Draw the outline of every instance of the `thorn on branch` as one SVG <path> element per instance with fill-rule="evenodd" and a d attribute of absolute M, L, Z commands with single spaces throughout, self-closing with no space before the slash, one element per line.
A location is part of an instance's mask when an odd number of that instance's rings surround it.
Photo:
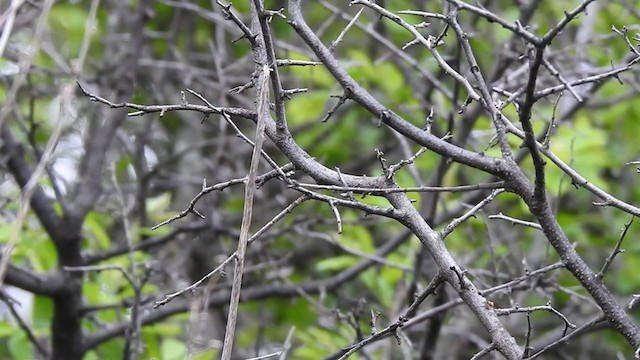
<path fill-rule="evenodd" d="M 463 114 L 466 110 L 468 106 L 469 105 L 471 104 L 473 100 L 471 96 L 469 94 L 465 100 L 463 104 L 462 104 L 460 109 L 458 112 L 458 114 Z"/>
<path fill-rule="evenodd" d="M 235 87 L 229 90 L 228 93 L 231 93 L 240 94 L 249 89 L 254 87 L 254 83 L 253 78 L 252 80 L 245 84 L 240 86 Z"/>
<path fill-rule="evenodd" d="M 341 106 L 345 103 L 349 96 L 349 92 L 348 88 L 347 88 L 342 96 L 339 96 L 338 102 L 332 106 L 330 110 L 327 113 L 322 119 L 321 122 L 323 123 L 328 121 L 329 119 L 338 109 Z M 336 96 L 331 96 L 334 97 Z"/>
<path fill-rule="evenodd" d="M 348 185 L 345 180 L 339 168 L 337 167 L 335 168 L 342 186 L 347 187 L 348 187 Z M 340 194 L 343 196 L 354 202 L 358 200 L 355 199 L 354 192 L 352 191 L 347 191 L 346 193 Z"/>
<path fill-rule="evenodd" d="M 425 121 L 425 127 L 422 129 L 429 133 L 431 132 L 431 128 L 434 120 L 434 113 L 433 106 L 431 106 L 429 115 L 427 117 Z"/>
<path fill-rule="evenodd" d="M 370 335 L 374 335 L 377 333 L 376 324 L 377 320 L 379 317 L 381 313 L 378 311 L 374 311 L 372 308 L 371 311 L 371 319 L 369 324 L 371 327 Z"/>
<path fill-rule="evenodd" d="M 454 266 L 451 266 L 450 269 L 454 272 L 458 279 L 461 290 L 467 290 L 468 288 L 466 283 L 464 277 L 467 272 L 467 270 L 460 270 Z"/>
<path fill-rule="evenodd" d="M 250 38 L 246 35 L 244 34 L 236 38 L 231 40 L 231 44 L 234 44 L 244 39 L 248 39 Z M 255 40 L 255 37 L 254 38 Z"/>
<path fill-rule="evenodd" d="M 444 38 L 447 34 L 447 32 L 449 28 L 449 24 L 447 23 L 446 22 L 445 26 L 442 31 L 436 38 L 434 42 L 434 46 L 437 47 L 443 44 L 444 44 Z"/>
<path fill-rule="evenodd" d="M 283 92 L 282 96 L 290 100 L 292 95 L 294 94 L 306 92 L 308 91 L 308 88 L 295 88 L 293 89 L 283 90 Z"/>
<path fill-rule="evenodd" d="M 410 47 L 414 45 L 416 45 L 420 43 L 421 42 L 417 39 L 415 39 L 408 42 L 400 48 L 402 49 L 400 50 L 405 50 Z"/>
<path fill-rule="evenodd" d="M 385 110 L 381 112 L 378 120 L 379 120 L 376 126 L 379 128 L 384 121 L 384 120 L 389 118 L 389 111 L 387 110 Z"/>
<path fill-rule="evenodd" d="M 342 222 L 340 214 L 338 209 L 335 203 L 335 201 L 328 201 L 328 203 L 330 206 L 333 212 L 336 219 L 337 226 L 337 230 L 338 234 L 341 234 L 342 232 Z"/>
<path fill-rule="evenodd" d="M 399 347 L 402 344 L 401 339 L 401 338 L 398 333 L 398 329 L 396 327 L 393 331 L 394 337 L 395 338 L 398 345 Z"/>
<path fill-rule="evenodd" d="M 558 105 L 563 93 L 561 92 L 556 99 L 553 105 L 552 112 L 552 116 L 542 143 L 542 144 L 545 149 L 549 149 L 550 139 L 552 132 L 556 127 L 555 123 L 557 110 Z"/>
<path fill-rule="evenodd" d="M 628 308 L 631 310 L 635 309 L 640 303 L 640 294 L 634 294 L 633 296 L 632 294 L 632 299 L 628 305 Z"/>
<path fill-rule="evenodd" d="M 575 189 L 579 189 L 580 187 L 577 181 L 572 179 L 571 183 L 574 187 Z"/>
<path fill-rule="evenodd" d="M 279 10 L 266 10 L 268 9 L 263 10 L 262 15 L 268 20 L 266 21 L 270 23 L 273 17 L 276 16 L 286 20 L 287 18 L 284 14 L 284 8 L 280 8 Z"/>
<path fill-rule="evenodd" d="M 377 158 L 379 162 L 384 175 L 389 180 L 392 178 L 393 174 L 390 170 L 388 166 L 386 164 L 386 160 L 384 157 L 384 152 L 382 151 L 377 148 L 373 149 L 376 153 Z"/>
<path fill-rule="evenodd" d="M 231 2 L 227 5 L 223 4 L 220 0 L 216 0 L 216 3 L 221 6 L 223 15 L 226 20 L 231 20 L 239 27 L 243 34 L 242 36 L 232 41 L 234 43 L 244 38 L 248 39 L 248 40 L 253 48 L 257 45 L 256 39 L 258 34 L 253 34 L 247 25 L 242 22 L 242 20 L 231 11 Z"/>
<path fill-rule="evenodd" d="M 415 162 L 416 159 L 428 149 L 424 147 L 420 149 L 413 155 L 410 158 L 401 160 L 400 162 L 396 164 L 389 167 L 389 174 L 387 179 L 390 180 L 393 175 L 402 168 Z"/>

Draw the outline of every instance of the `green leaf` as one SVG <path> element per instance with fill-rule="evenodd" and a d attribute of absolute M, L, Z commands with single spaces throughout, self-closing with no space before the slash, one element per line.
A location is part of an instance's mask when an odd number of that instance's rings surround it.
<path fill-rule="evenodd" d="M 286 324 L 287 328 L 291 326 L 295 326 L 299 328 L 303 328 L 314 322 L 316 317 L 315 310 L 307 300 L 300 298 L 297 298 L 287 301 L 287 306 L 282 306 L 282 300 L 275 300 L 269 301 L 268 305 L 271 312 L 276 320 L 276 323 L 281 324 Z M 283 331 L 286 333 L 287 330 Z"/>
<path fill-rule="evenodd" d="M 88 230 L 90 235 L 95 239 L 101 250 L 105 250 L 111 248 L 111 240 L 105 229 L 108 224 L 107 220 L 102 214 L 92 211 L 87 214 L 83 226 Z"/>
<path fill-rule="evenodd" d="M 145 327 L 145 333 L 149 335 L 165 336 L 178 336 L 184 332 L 184 326 L 181 324 L 173 322 L 168 323 L 159 323 L 152 326 Z"/>
<path fill-rule="evenodd" d="M 95 282 L 90 282 L 88 281 L 83 284 L 83 293 L 86 299 L 89 304 L 98 304 L 101 302 L 102 298 L 101 292 L 100 285 Z"/>
<path fill-rule="evenodd" d="M 49 24 L 53 30 L 51 33 L 57 35 L 55 40 L 57 40 L 59 49 L 67 56 L 77 56 L 86 30 L 87 12 L 80 6 L 74 4 L 58 3 L 53 6 L 49 14 Z"/>
<path fill-rule="evenodd" d="M 128 178 L 128 174 L 129 166 L 130 168 L 132 162 L 130 157 L 127 155 L 122 155 L 116 162 L 115 167 L 115 171 L 117 179 L 122 180 L 126 179 Z"/>
<path fill-rule="evenodd" d="M 373 238 L 367 229 L 361 226 L 345 226 L 341 235 L 338 240 L 342 244 L 351 248 L 359 250 L 364 252 L 371 253 L 375 251 L 375 247 L 373 242 Z"/>
<path fill-rule="evenodd" d="M 115 339 L 102 343 L 97 350 L 99 359 L 121 359 L 124 345 L 124 341 L 120 337 Z"/>
<path fill-rule="evenodd" d="M 181 341 L 172 338 L 168 338 L 163 341 L 161 345 L 161 352 L 163 360 L 177 360 L 184 359 L 186 355 L 186 345 Z"/>
<path fill-rule="evenodd" d="M 319 271 L 337 271 L 345 269 L 357 263 L 359 258 L 349 255 L 342 255 L 340 256 L 336 256 L 319 261 L 316 265 L 316 269 Z"/>
<path fill-rule="evenodd" d="M 292 125 L 302 124 L 310 121 L 311 120 L 320 120 L 325 112 L 325 103 L 329 94 L 324 91 L 312 91 L 305 94 L 293 95 L 292 99 L 286 102 L 287 118 Z"/>
<path fill-rule="evenodd" d="M 36 271 L 43 272 L 49 271 L 55 268 L 57 264 L 57 252 L 53 243 L 42 232 L 28 231 L 29 236 L 23 233 L 23 238 L 26 239 L 31 238 L 32 241 L 29 245 L 28 241 L 22 242 L 20 248 L 26 247 L 24 249 L 26 257 L 28 257 L 32 266 Z"/>
<path fill-rule="evenodd" d="M 378 270 L 370 270 L 361 274 L 359 278 L 384 306 L 391 307 L 393 304 L 395 296 L 395 290 L 391 283 L 387 282 L 378 272 Z"/>
<path fill-rule="evenodd" d="M 378 196 L 367 196 L 363 198 L 359 198 L 359 201 L 365 204 L 384 208 L 391 208 L 392 206 L 386 198 Z"/>
<path fill-rule="evenodd" d="M 379 87 L 385 91 L 391 103 L 395 104 L 402 103 L 412 97 L 411 88 L 407 85 L 403 75 L 397 68 L 396 66 L 390 63 L 384 63 L 373 67 L 376 74 L 372 79 Z"/>
<path fill-rule="evenodd" d="M 141 340 L 144 344 L 144 351 L 142 359 L 149 359 L 160 358 L 161 354 L 160 352 L 159 337 L 152 332 L 148 331 L 150 327 L 143 327 L 142 329 Z"/>
<path fill-rule="evenodd" d="M 14 359 L 29 359 L 33 358 L 31 344 L 24 332 L 20 331 L 15 333 L 10 338 L 8 343 L 9 351 L 13 358 Z"/>
<path fill-rule="evenodd" d="M 96 352 L 97 351 L 91 350 L 84 355 L 83 360 L 98 360 L 99 358 Z"/>
<path fill-rule="evenodd" d="M 42 333 L 49 333 L 50 323 L 53 316 L 53 303 L 51 299 L 47 297 L 39 295 L 36 295 L 34 299 L 32 311 L 32 316 L 33 328 L 35 332 Z"/>
<path fill-rule="evenodd" d="M 218 356 L 219 350 L 215 349 L 208 349 L 193 355 L 189 358 L 192 360 L 206 360 L 218 358 Z"/>
<path fill-rule="evenodd" d="M 362 85 L 366 87 L 369 81 L 376 78 L 375 72 L 371 63 L 371 60 L 368 55 L 363 50 L 355 49 L 350 49 L 347 52 L 347 58 L 351 60 L 349 63 L 344 65 L 348 73 L 354 80 L 358 82 Z"/>
<path fill-rule="evenodd" d="M 306 331 L 296 331 L 295 336 L 299 341 L 306 345 L 295 349 L 292 358 L 297 359 L 317 359 L 321 358 L 325 355 L 336 350 L 340 347 L 339 343 L 350 343 L 347 339 L 327 329 L 310 328 Z"/>
<path fill-rule="evenodd" d="M 19 331 L 18 329 L 7 321 L 5 320 L 0 320 L 0 338 L 3 338 L 15 333 L 15 332 Z"/>
<path fill-rule="evenodd" d="M 171 113 L 166 113 L 163 117 L 159 118 L 159 122 L 166 131 L 173 134 L 177 135 L 182 128 L 183 124 L 177 116 Z M 166 41 L 161 41 L 160 44 L 166 48 Z M 163 54 L 167 51 L 163 49 L 162 51 L 157 51 L 162 54 Z"/>
<path fill-rule="evenodd" d="M 14 225 L 12 224 L 0 224 L 0 243 L 6 243 L 10 238 Z"/>
<path fill-rule="evenodd" d="M 611 159 L 608 158 L 608 151 L 606 142 L 607 134 L 602 130 L 591 125 L 586 117 L 582 116 L 576 120 L 571 128 L 564 126 L 559 128 L 556 134 L 551 138 L 550 145 L 552 151 L 567 164 L 571 165 L 576 171 L 589 181 L 606 191 L 609 191 L 609 184 L 601 175 L 602 170 L 610 166 Z M 550 189 L 557 191 L 560 179 L 566 177 L 562 171 L 555 166 L 550 166 L 547 175 L 547 182 Z M 573 189 L 570 179 L 565 179 L 563 189 L 560 191 L 565 192 Z"/>
<path fill-rule="evenodd" d="M 126 283 L 121 272 L 114 270 L 107 271 L 103 271 L 98 273 L 90 274 L 90 277 L 95 280 L 83 282 L 83 294 L 89 304 L 99 304 L 107 302 L 115 302 L 122 299 L 112 292 L 121 285 Z"/>
<path fill-rule="evenodd" d="M 385 266 L 380 269 L 380 278 L 386 283 L 394 286 L 402 279 L 404 275 L 404 271 L 400 269 L 395 267 Z M 393 261 L 390 256 L 389 260 Z"/>

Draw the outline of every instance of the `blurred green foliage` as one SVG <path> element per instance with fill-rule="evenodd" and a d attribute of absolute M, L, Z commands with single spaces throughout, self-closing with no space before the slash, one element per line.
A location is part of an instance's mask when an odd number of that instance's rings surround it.
<path fill-rule="evenodd" d="M 633 172 L 624 163 L 640 157 L 640 144 L 637 140 L 640 109 L 637 101 L 623 101 L 599 109 L 583 110 L 558 126 L 551 140 L 550 150 L 594 184 L 635 204 L 640 203 L 640 188 L 618 183 L 609 172 Z M 621 227 L 630 217 L 614 209 L 591 207 L 592 197 L 583 189 L 574 187 L 566 176 L 549 162 L 547 166 L 547 188 L 560 204 L 557 217 L 567 235 L 590 260 L 593 268 L 599 268 L 606 254 L 613 248 Z M 242 305 L 242 311 L 253 316 L 264 306 L 275 324 L 267 335 L 272 342 L 283 342 L 290 326 L 296 325 L 295 341 L 305 345 L 294 349 L 293 359 L 317 359 L 354 341 L 354 329 L 338 321 L 334 328 L 317 324 L 318 309 L 302 297 L 292 300 L 270 299 L 259 304 L 250 302 Z M 293 136 L 300 145 L 328 167 L 347 167 L 350 159 L 369 153 L 391 135 L 364 111 L 347 103 L 346 110 L 330 119 L 325 126 L 316 126 Z M 371 57 L 371 39 L 355 28 L 349 35 L 348 43 L 337 51 L 349 74 L 385 104 L 420 127 L 427 113 L 419 105 L 402 69 L 394 62 L 376 62 Z M 322 66 L 285 68 L 281 71 L 311 91 L 287 101 L 287 116 L 292 128 L 300 128 L 320 120 L 337 99 L 326 100 L 329 95 L 343 95 L 333 78 Z M 472 219 L 448 237 L 445 243 L 456 257 L 481 252 L 467 267 L 487 269 L 495 257 L 508 258 L 516 247 L 525 254 L 542 240 L 534 229 L 521 230 L 511 244 L 498 244 L 486 253 L 487 228 L 484 219 Z M 49 17 L 50 35 L 62 57 L 72 59 L 78 55 L 85 29 L 90 1 L 56 2 Z M 397 300 L 398 289 L 409 277 L 403 270 L 383 265 L 366 271 L 340 291 L 366 294 L 371 310 L 387 313 Z M 42 272 L 51 271 L 58 264 L 55 248 L 31 214 L 25 223 L 12 259 L 13 263 Z M 184 319 L 173 318 L 165 322 L 144 327 L 141 335 L 145 345 L 143 357 L 168 360 L 185 358 L 188 351 Z M 610 36 L 599 40 L 605 48 L 591 47 L 587 49 L 588 61 L 604 67 L 628 54 L 627 45 L 611 36 L 610 26 L 622 27 L 631 21 L 618 4 L 607 4 L 599 9 L 593 34 Z M 95 305 L 115 303 L 132 296 L 132 289 L 119 271 L 103 271 L 85 275 L 83 291 L 87 304 Z M 628 295 L 640 289 L 640 245 L 630 240 L 623 245 L 627 249 L 605 280 L 617 294 Z M 108 249 L 123 239 L 109 231 L 115 221 L 108 209 L 96 209 L 86 217 L 83 228 L 85 250 L 95 252 Z M 496 44 L 501 44 L 512 36 L 506 29 L 480 20 L 471 42 L 482 71 L 488 71 L 494 65 Z M 160 56 L 168 52 L 192 47 L 206 49 L 215 31 L 207 20 L 194 15 L 193 32 L 179 35 L 173 44 L 157 38 L 150 43 L 151 55 Z M 396 231 L 400 226 L 364 226 L 350 222 L 337 239 L 343 247 L 370 254 L 376 250 L 375 231 Z M 25 334 L 12 322 L 0 321 L 0 358 L 33 358 L 33 350 Z M 33 104 L 18 102 L 38 125 L 34 138 L 38 144 L 45 144 L 52 131 L 48 118 L 57 100 L 51 94 L 42 96 Z M 324 278 L 361 262 L 361 257 L 343 252 L 313 263 L 313 271 Z M 533 21 L 539 34 L 554 26 L 570 6 L 566 2 L 543 2 Z M 51 301 L 44 297 L 35 296 L 31 320 L 36 336 L 48 336 L 52 312 Z M 160 222 L 173 214 L 174 200 L 169 192 L 148 200 L 147 207 L 153 222 Z M 108 14 L 101 10 L 98 14 L 98 25 L 89 50 L 89 58 L 97 62 L 105 56 L 104 29 Z M 121 357 L 123 341 L 119 339 L 107 342 L 86 355 L 86 359 L 112 359 Z M 147 29 L 161 31 L 170 22 L 175 9 L 158 1 Z M 387 260 L 411 268 L 414 254 L 422 248 L 416 240 L 394 251 Z M 494 202 L 511 210 L 509 216 L 527 220 L 527 208 L 506 193 Z M 407 32 L 386 20 L 383 25 L 391 41 L 399 47 L 412 39 Z M 434 171 L 440 159 L 428 151 L 415 161 L 418 172 L 427 175 Z M 454 168 L 445 178 L 444 186 L 459 184 L 461 177 L 472 183 L 485 177 L 471 171 L 462 173 Z M 176 116 L 168 113 L 158 121 L 167 133 L 177 134 L 187 126 Z M 540 131 L 553 115 L 551 103 L 536 108 L 534 115 L 535 130 Z M 327 19 L 328 11 L 316 3 L 309 4 L 308 21 L 316 27 Z M 276 38 L 288 41 L 296 36 L 284 21 L 276 17 L 272 23 Z M 599 92 L 599 98 L 605 99 L 625 93 L 629 89 L 611 80 Z M 54 69 L 57 61 L 42 49 L 35 57 L 34 65 L 42 69 Z M 254 325 L 242 329 L 237 338 L 238 344 L 250 347 L 258 331 Z M 125 180 L 133 161 L 124 154 L 115 164 L 117 179 Z M 97 320 L 107 324 L 130 316 L 114 310 L 97 312 Z M 426 49 L 412 53 L 425 68 L 435 71 L 437 67 Z M 238 214 L 242 209 L 242 196 L 231 196 L 223 205 L 225 211 Z M 510 1 L 499 1 L 502 18 L 513 20 L 519 15 Z M 153 231 L 134 223 L 133 241 L 168 230 Z M 244 40 L 227 46 L 239 59 L 251 50 Z M 443 194 L 440 209 L 453 208 L 460 200 L 459 195 Z M 7 243 L 13 227 L 10 221 L 0 225 L 0 243 Z M 405 171 L 396 176 L 400 186 L 418 186 Z M 390 10 L 402 10 L 413 7 L 411 1 L 387 2 Z M 341 27 L 331 26 L 322 39 L 327 44 L 338 35 Z M 371 196 L 363 199 L 365 203 L 387 207 L 387 200 Z M 233 7 L 241 17 L 248 12 L 248 2 L 236 2 Z M 492 127 L 489 118 L 481 117 L 475 128 L 489 131 Z M 136 102 L 155 103 L 148 92 L 138 91 Z M 559 304 L 570 300 L 570 294 L 555 292 L 552 301 Z M 308 281 L 307 274 L 294 272 L 288 278 L 292 281 Z M 112 264 L 129 267 L 129 257 L 112 258 Z M 577 285 L 576 281 L 565 274 L 558 279 L 565 286 Z M 191 359 L 212 358 L 217 350 L 195 354 Z M 455 43 L 451 31 L 442 51 L 452 50 Z M 311 60 L 303 54 L 291 51 L 286 54 L 290 59 Z M 34 85 L 50 81 L 46 76 L 31 76 Z M 511 105 L 504 113 L 515 121 L 518 115 Z M 619 337 L 611 334 L 610 346 L 622 345 Z M 330 208 L 320 206 L 316 213 L 331 216 Z M 149 259 L 147 254 L 135 252 L 137 262 Z M 142 292 L 153 293 L 161 290 L 148 284 Z M 548 300 L 541 296 L 529 299 L 531 305 Z M 500 152 L 494 147 L 486 150 L 486 155 L 497 156 Z M 523 164 L 529 174 L 534 171 L 528 158 Z M 87 321 L 84 328 L 88 331 L 98 329 L 96 325 Z M 558 259 L 552 250 L 548 250 L 548 263 Z M 565 31 L 570 32 L 582 23 L 580 18 Z M 338 299 L 329 294 L 328 302 L 340 306 Z M 348 210 L 343 213 L 344 218 L 359 219 Z M 511 137 L 513 148 L 520 146 L 520 140 Z M 364 315 L 360 322 L 366 330 L 368 318 Z M 211 6 L 209 1 L 197 1 L 201 7 Z M 577 46 L 566 51 L 576 53 L 583 50 Z M 6 90 L 0 87 L 0 99 L 4 99 Z M 286 248 L 284 240 L 273 246 Z M 462 12 L 461 19 L 468 20 L 470 15 Z"/>

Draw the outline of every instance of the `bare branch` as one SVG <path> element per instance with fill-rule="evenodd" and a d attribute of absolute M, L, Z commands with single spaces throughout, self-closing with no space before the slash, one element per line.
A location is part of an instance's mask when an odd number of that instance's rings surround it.
<path fill-rule="evenodd" d="M 509 222 L 513 225 L 520 225 L 530 227 L 538 230 L 542 230 L 542 228 L 539 224 L 532 222 L 525 221 L 506 216 L 501 213 L 494 215 L 489 215 L 488 218 L 491 219 L 497 219 L 504 220 Z"/>
<path fill-rule="evenodd" d="M 155 302 L 154 308 L 157 308 L 166 304 L 175 298 L 189 291 L 191 291 L 197 288 L 212 276 L 222 271 L 231 261 L 236 259 L 237 255 L 237 251 L 227 257 L 218 267 L 217 267 L 204 276 L 199 280 L 187 287 L 171 294 L 166 295 L 163 299 Z M 247 246 L 257 239 L 276 223 L 289 214 L 300 204 L 308 199 L 304 196 L 297 199 L 284 209 L 248 239 L 247 240 Z"/>
<path fill-rule="evenodd" d="M 617 254 L 624 252 L 624 249 L 621 249 L 621 245 L 635 217 L 632 217 L 628 222 L 624 224 L 615 246 L 610 255 L 606 258 L 604 263 L 600 271 L 595 275 L 600 279 L 604 278 L 604 276 L 614 259 Z"/>
<path fill-rule="evenodd" d="M 462 216 L 455 219 L 449 224 L 439 232 L 439 237 L 444 240 L 453 230 L 465 221 L 472 217 L 485 206 L 492 201 L 496 196 L 504 191 L 504 188 L 495 190 L 487 197 L 475 206 Z"/>

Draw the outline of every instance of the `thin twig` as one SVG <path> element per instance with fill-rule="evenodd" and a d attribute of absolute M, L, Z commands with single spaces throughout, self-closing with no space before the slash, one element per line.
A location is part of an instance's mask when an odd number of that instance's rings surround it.
<path fill-rule="evenodd" d="M 330 52 L 334 52 L 337 47 L 343 40 L 346 34 L 357 21 L 364 9 L 364 7 L 362 7 L 345 27 L 340 33 L 336 39 L 330 44 L 329 48 L 328 48 Z"/>
<path fill-rule="evenodd" d="M 45 347 L 38 340 L 29 325 L 20 315 L 16 309 L 14 305 L 18 301 L 16 301 L 7 294 L 4 288 L 0 290 L 0 299 L 5 305 L 8 309 L 12 316 L 17 322 L 19 326 L 39 353 L 45 358 L 49 358 L 49 354 Z"/>
<path fill-rule="evenodd" d="M 281 351 L 277 351 L 279 352 L 276 352 L 259 356 L 246 359 L 247 360 L 264 360 L 277 357 L 277 356 L 281 356 L 283 352 Z"/>
<path fill-rule="evenodd" d="M 582 98 L 560 73 L 546 57 L 542 57 L 542 65 L 555 77 L 562 83 L 573 97 L 579 102 L 583 102 Z"/>
<path fill-rule="evenodd" d="M 288 353 L 291 347 L 291 343 L 293 338 L 293 335 L 297 327 L 293 326 L 292 326 L 289 331 L 283 345 L 283 348 L 278 359 L 279 360 L 285 360 Z"/>
<path fill-rule="evenodd" d="M 155 230 L 172 222 L 185 217 L 191 212 L 202 219 L 206 218 L 200 212 L 195 209 L 197 202 L 205 195 L 213 191 L 221 191 L 228 187 L 235 185 L 246 183 L 248 181 L 248 177 L 239 178 L 230 180 L 207 187 L 206 178 L 203 182 L 202 189 L 191 201 L 188 207 L 172 217 L 152 227 L 151 229 Z M 262 184 L 266 181 L 275 177 L 276 177 L 285 171 L 290 171 L 293 167 L 290 163 L 284 166 L 270 171 L 256 178 L 256 184 Z"/>
<path fill-rule="evenodd" d="M 538 230 L 542 230 L 542 228 L 539 224 L 532 222 L 530 222 L 513 218 L 508 216 L 506 216 L 500 212 L 501 213 L 499 213 L 495 215 L 489 215 L 488 218 L 491 219 L 497 219 L 504 220 L 509 222 L 513 225 L 520 225 L 530 227 Z"/>
<path fill-rule="evenodd" d="M 221 359 L 226 360 L 231 359 L 236 322 L 244 267 L 245 255 L 249 237 L 249 233 L 252 217 L 254 195 L 256 190 L 256 182 L 258 167 L 265 136 L 264 133 L 266 120 L 267 122 L 269 118 L 269 87 L 268 83 L 270 68 L 265 64 L 259 77 L 259 82 L 257 100 L 257 113 L 258 115 L 255 136 L 255 143 L 252 155 L 247 182 L 245 186 L 245 196 L 243 213 L 238 248 L 236 251 L 234 274 L 225 334 Z"/>
<path fill-rule="evenodd" d="M 485 206 L 492 201 L 499 194 L 505 190 L 503 188 L 495 190 L 488 196 L 462 216 L 453 220 L 444 228 L 439 232 L 440 239 L 445 239 L 454 229 L 465 221 L 472 217 Z"/>
<path fill-rule="evenodd" d="M 382 330 L 374 333 L 370 336 L 344 349 L 345 353 L 338 360 L 344 360 L 368 344 L 387 336 L 396 334 L 396 331 L 403 326 L 410 319 L 415 316 L 418 307 L 429 295 L 433 294 L 443 281 L 443 279 L 438 273 L 420 294 L 416 298 L 403 314 L 399 316 L 396 321 Z"/>
<path fill-rule="evenodd" d="M 604 263 L 600 271 L 596 275 L 599 279 L 603 279 L 605 274 L 608 270 L 614 259 L 617 254 L 624 252 L 624 249 L 621 249 L 621 245 L 635 217 L 632 217 L 628 222 L 624 224 L 615 246 L 610 255 L 606 258 Z"/>
<path fill-rule="evenodd" d="M 491 344 L 483 349 L 470 358 L 470 360 L 477 360 L 481 359 L 496 349 L 496 347 L 494 343 L 491 343 Z"/>
<path fill-rule="evenodd" d="M 593 327 L 602 322 L 606 321 L 604 315 L 601 315 L 588 321 L 569 334 L 564 335 L 559 339 L 548 345 L 527 359 L 532 360 L 539 357 L 543 355 L 547 352 L 559 345 L 567 343 L 572 339 L 584 333 L 589 329 Z"/>
<path fill-rule="evenodd" d="M 570 328 L 575 329 L 577 326 L 569 321 L 564 314 L 563 314 L 548 303 L 545 305 L 540 306 L 522 307 L 516 307 L 505 309 L 495 309 L 496 314 L 499 316 L 504 316 L 516 313 L 530 313 L 536 311 L 546 311 L 550 312 L 554 314 L 564 321 L 566 327 Z"/>
<path fill-rule="evenodd" d="M 213 275 L 216 274 L 226 267 L 231 261 L 235 259 L 237 255 L 237 251 L 227 257 L 218 267 L 217 267 L 189 286 L 171 294 L 166 295 L 163 299 L 155 302 L 154 308 L 157 308 L 166 304 L 175 298 L 187 292 L 195 289 L 207 280 Z M 276 223 L 287 215 L 291 213 L 293 209 L 308 199 L 307 197 L 301 196 L 284 209 L 248 239 L 247 244 L 248 246 L 257 239 Z"/>

